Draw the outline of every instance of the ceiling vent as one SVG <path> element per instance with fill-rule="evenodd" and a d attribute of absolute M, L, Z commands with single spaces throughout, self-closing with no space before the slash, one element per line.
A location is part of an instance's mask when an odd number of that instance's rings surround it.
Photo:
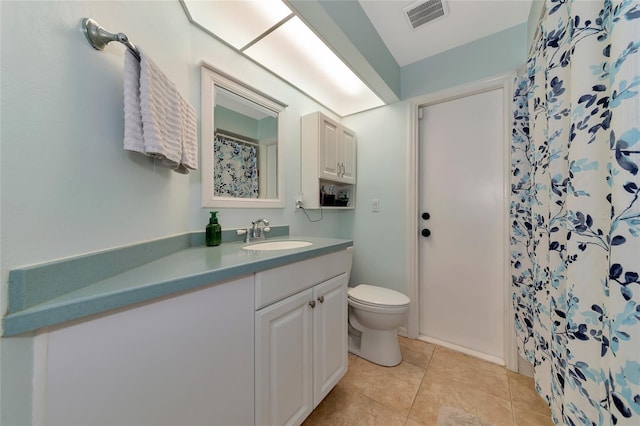
<path fill-rule="evenodd" d="M 443 17 L 448 13 L 448 9 L 445 0 L 420 0 L 402 9 L 403 10 L 413 31 L 428 23 Z"/>

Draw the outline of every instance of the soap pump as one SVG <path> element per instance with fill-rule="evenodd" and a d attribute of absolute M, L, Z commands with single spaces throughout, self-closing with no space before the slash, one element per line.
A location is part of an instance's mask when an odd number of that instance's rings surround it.
<path fill-rule="evenodd" d="M 221 244 L 221 227 L 218 222 L 217 215 L 218 211 L 210 211 L 211 216 L 209 222 L 209 223 L 206 227 L 205 240 L 207 246 L 217 246 Z"/>

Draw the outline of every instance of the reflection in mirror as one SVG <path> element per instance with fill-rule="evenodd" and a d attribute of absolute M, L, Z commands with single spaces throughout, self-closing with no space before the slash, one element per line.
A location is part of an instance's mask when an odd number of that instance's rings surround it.
<path fill-rule="evenodd" d="M 202 171 L 203 207 L 283 207 L 282 156 L 282 144 L 281 131 L 284 105 L 227 76 L 203 66 L 202 71 L 202 141 L 203 163 Z"/>
<path fill-rule="evenodd" d="M 259 106 L 221 87 L 216 86 L 214 96 L 215 100 L 214 115 L 214 196 L 219 197 L 252 198 L 277 198 L 277 112 Z"/>

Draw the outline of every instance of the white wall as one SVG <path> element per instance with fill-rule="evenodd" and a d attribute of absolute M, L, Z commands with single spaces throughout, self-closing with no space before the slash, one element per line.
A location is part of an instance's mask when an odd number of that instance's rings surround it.
<path fill-rule="evenodd" d="M 323 222 L 309 224 L 303 214 L 294 210 L 295 195 L 299 190 L 299 116 L 323 108 L 293 88 L 190 24 L 177 1 L 0 2 L 1 35 L 1 90 L 2 94 L 0 172 L 1 197 L 0 216 L 0 307 L 5 313 L 8 271 L 14 268 L 196 230 L 203 230 L 208 220 L 208 211 L 200 208 L 200 171 L 184 176 L 154 165 L 151 159 L 122 150 L 123 122 L 122 73 L 125 47 L 113 42 L 101 53 L 90 47 L 80 29 L 81 17 L 91 17 L 110 32 L 124 32 L 151 57 L 199 112 L 200 108 L 200 61 L 205 61 L 288 104 L 286 131 L 286 197 L 288 201 L 286 209 L 221 209 L 219 216 L 223 228 L 247 227 L 252 219 L 266 217 L 275 225 L 290 224 L 292 234 L 322 235 L 350 237 L 350 229 L 343 224 L 354 212 L 326 212 Z M 16 383 L 16 375 L 5 373 L 18 368 L 29 371 L 30 365 L 30 346 L 17 339 L 2 339 L 0 350 L 0 398 L 2 402 L 0 417 L 4 424 L 24 423 L 16 420 L 28 418 L 28 395 L 18 390 L 28 389 L 28 383 Z"/>

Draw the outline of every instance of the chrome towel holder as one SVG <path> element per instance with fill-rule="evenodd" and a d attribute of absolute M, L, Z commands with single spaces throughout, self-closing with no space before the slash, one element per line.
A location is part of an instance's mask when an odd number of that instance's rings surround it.
<path fill-rule="evenodd" d="M 116 41 L 125 45 L 138 60 L 141 58 L 139 50 L 134 44 L 130 42 L 127 36 L 123 33 L 114 34 L 105 30 L 94 20 L 90 18 L 82 18 L 82 29 L 90 45 L 98 50 L 104 50 L 105 46 L 112 41 Z"/>

